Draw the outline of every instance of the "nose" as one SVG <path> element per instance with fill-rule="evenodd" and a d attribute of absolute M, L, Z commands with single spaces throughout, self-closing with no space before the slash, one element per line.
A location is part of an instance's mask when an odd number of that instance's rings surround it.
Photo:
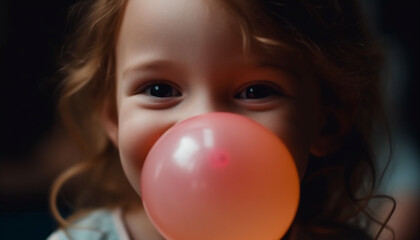
<path fill-rule="evenodd" d="M 233 112 L 229 105 L 228 101 L 224 101 L 223 98 L 218 97 L 208 93 L 197 93 L 197 96 L 191 96 L 182 108 L 180 116 L 177 122 L 180 122 L 189 118 L 200 115 L 213 112 Z"/>

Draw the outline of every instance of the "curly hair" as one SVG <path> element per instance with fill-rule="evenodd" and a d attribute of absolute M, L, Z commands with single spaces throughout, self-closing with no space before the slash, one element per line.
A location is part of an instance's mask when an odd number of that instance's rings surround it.
<path fill-rule="evenodd" d="M 230 12 L 242 30 L 244 50 L 255 48 L 261 48 L 275 58 L 280 52 L 286 51 L 298 55 L 311 68 L 321 83 L 322 103 L 326 109 L 346 112 L 352 125 L 347 134 L 340 139 L 340 147 L 337 152 L 325 157 L 310 156 L 309 165 L 305 176 L 301 184 L 301 202 L 295 222 L 309 237 L 326 239 L 333 238 L 339 235 L 352 219 L 355 229 L 364 229 L 368 228 L 355 220 L 366 212 L 372 222 L 379 222 L 385 228 L 386 221 L 380 222 L 367 213 L 367 202 L 375 197 L 374 192 L 377 185 L 376 163 L 372 149 L 372 129 L 376 123 L 385 124 L 379 87 L 383 55 L 368 30 L 354 0 L 220 0 L 218 2 Z M 59 108 L 62 118 L 72 136 L 79 145 L 85 159 L 61 175 L 54 184 L 51 196 L 51 204 L 54 214 L 61 225 L 64 226 L 68 223 L 60 215 L 56 204 L 58 192 L 68 180 L 78 175 L 84 175 L 83 188 L 77 194 L 78 209 L 82 209 L 126 205 L 139 200 L 125 178 L 119 161 L 118 151 L 106 136 L 98 121 L 105 103 L 115 110 L 112 115 L 117 121 L 115 97 L 115 45 L 127 0 L 90 0 L 81 2 L 72 9 L 71 16 L 80 20 L 74 24 L 77 28 L 67 48 L 65 64 L 61 72 L 63 76 L 60 86 L 61 95 Z M 336 130 L 333 123 L 329 128 L 322 130 L 326 133 Z M 328 120 L 334 123 L 334 116 L 330 115 Z"/>

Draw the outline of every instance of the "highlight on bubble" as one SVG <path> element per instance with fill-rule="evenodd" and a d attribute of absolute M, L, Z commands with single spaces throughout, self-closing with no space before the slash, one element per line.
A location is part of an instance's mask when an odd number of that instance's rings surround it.
<path fill-rule="evenodd" d="M 289 151 L 278 137 L 269 130 L 251 119 L 235 114 L 218 112 L 205 114 L 190 118 L 172 127 L 157 141 L 150 151 L 144 164 L 140 181 L 142 201 L 149 217 L 160 233 L 168 240 L 186 240 L 207 239 L 230 240 L 235 239 L 248 240 L 269 240 L 280 239 L 290 227 L 297 211 L 299 200 L 299 179 L 297 170 Z"/>

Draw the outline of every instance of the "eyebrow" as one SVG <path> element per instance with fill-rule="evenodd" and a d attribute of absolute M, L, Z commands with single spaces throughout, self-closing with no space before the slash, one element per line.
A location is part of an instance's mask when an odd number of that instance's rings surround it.
<path fill-rule="evenodd" d="M 141 71 L 153 71 L 167 69 L 173 69 L 174 67 L 174 63 L 168 60 L 163 60 L 158 59 L 154 60 L 142 61 L 138 63 L 136 63 L 128 67 L 123 71 L 122 76 L 123 79 L 127 77 L 129 75 L 136 72 Z"/>
<path fill-rule="evenodd" d="M 142 60 L 135 63 L 125 69 L 122 74 L 122 79 L 129 78 L 128 76 L 137 72 L 144 71 L 160 71 L 164 70 L 169 71 L 167 70 L 175 71 L 177 65 L 173 61 L 164 59 L 153 59 L 149 60 Z M 294 75 L 298 74 L 295 69 L 291 68 L 288 64 L 281 61 L 277 61 L 264 59 L 256 59 L 256 61 L 253 61 L 247 64 L 246 65 L 258 68 L 263 68 L 275 70 L 280 70 L 288 72 Z"/>
<path fill-rule="evenodd" d="M 268 68 L 285 69 L 289 69 L 293 68 L 294 65 L 296 65 L 296 60 L 288 56 L 281 56 L 279 57 L 266 57 L 256 58 L 255 61 L 250 62 L 256 67 Z"/>
<path fill-rule="evenodd" d="M 255 62 L 254 66 L 258 68 L 264 68 L 281 69 L 288 69 L 286 65 L 277 62 L 265 61 L 259 61 Z"/>
<path fill-rule="evenodd" d="M 293 75 L 298 76 L 300 75 L 299 70 L 299 64 L 298 64 L 294 61 L 283 61 L 271 59 L 267 60 L 268 59 L 264 59 L 262 60 L 258 60 L 253 63 L 255 67 L 260 68 L 266 68 L 275 70 L 279 70 L 287 72 Z"/>

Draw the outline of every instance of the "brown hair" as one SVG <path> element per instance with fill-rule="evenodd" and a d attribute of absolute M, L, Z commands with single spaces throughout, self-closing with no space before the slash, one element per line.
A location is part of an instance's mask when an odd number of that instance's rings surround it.
<path fill-rule="evenodd" d="M 381 120 L 383 116 L 379 92 L 379 73 L 382 62 L 382 54 L 369 35 L 364 22 L 354 1 L 346 0 L 281 0 L 261 1 L 226 0 L 220 1 L 237 20 L 244 34 L 244 46 L 259 47 L 275 54 L 280 49 L 291 49 L 302 57 L 304 61 L 311 65 L 321 82 L 323 104 L 326 108 L 348 112 L 352 118 L 353 126 L 347 135 L 341 139 L 341 149 L 332 155 L 322 158 L 310 157 L 309 166 L 302 184 L 302 194 L 300 208 L 295 222 L 308 236 L 323 238 L 338 236 L 348 224 L 350 220 L 366 211 L 367 202 L 372 198 L 376 185 L 375 163 L 371 143 L 371 134 L 374 123 Z M 81 20 L 73 37 L 74 41 L 68 48 L 67 64 L 62 69 L 64 77 L 60 86 L 61 94 L 59 105 L 62 118 L 80 147 L 85 160 L 62 174 L 54 184 L 51 196 L 52 209 L 61 224 L 65 225 L 66 221 L 59 216 L 56 204 L 57 195 L 63 184 L 73 177 L 82 173 L 86 176 L 84 187 L 85 191 L 79 194 L 79 208 L 108 207 L 131 204 L 135 195 L 124 176 L 119 162 L 117 149 L 110 143 L 100 126 L 99 119 L 105 101 L 114 107 L 114 103 L 108 99 L 115 99 L 114 52 L 116 39 L 127 0 L 91 0 L 81 2 L 72 10 Z M 326 133 L 335 129 L 325 129 Z M 359 229 L 363 226 L 355 224 Z"/>

